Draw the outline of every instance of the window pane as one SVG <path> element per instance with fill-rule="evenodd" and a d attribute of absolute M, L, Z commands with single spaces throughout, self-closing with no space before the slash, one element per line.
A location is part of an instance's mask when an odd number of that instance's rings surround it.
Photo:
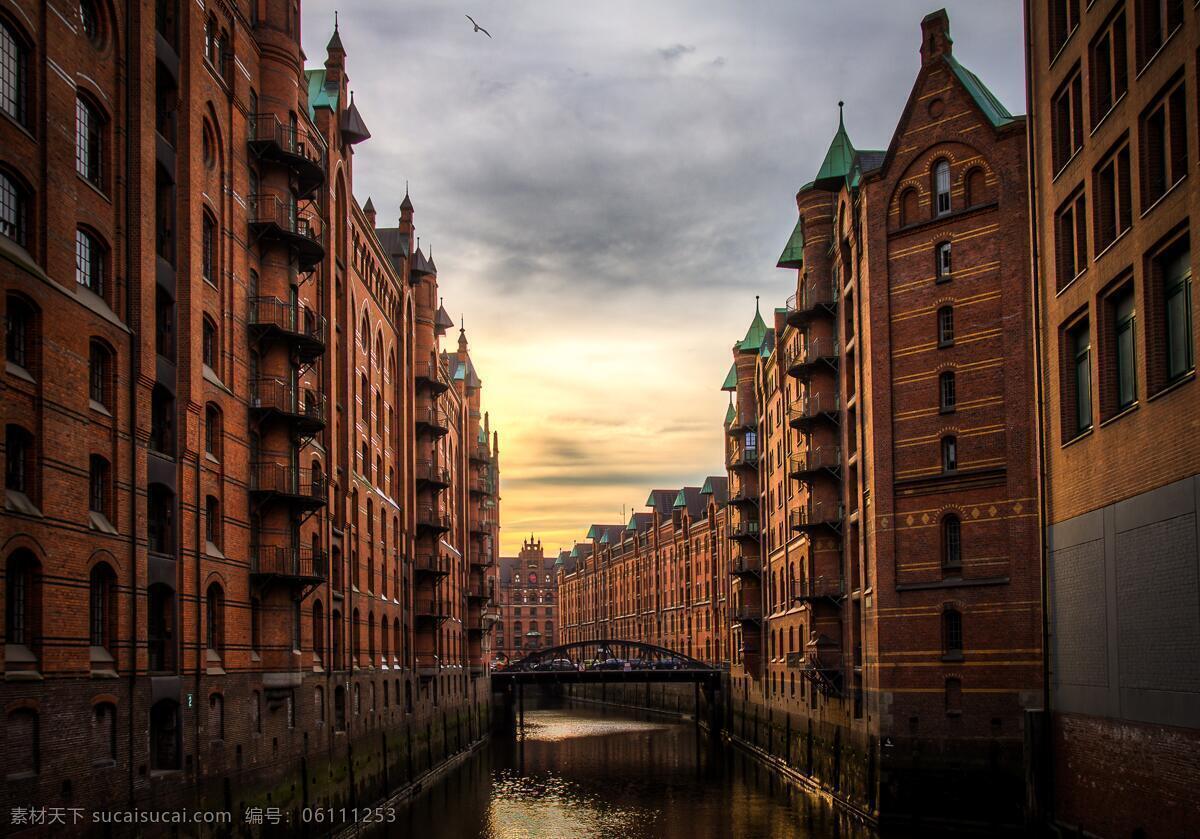
<path fill-rule="evenodd" d="M 1168 378 L 1174 379 L 1191 369 L 1192 365 L 1191 285 L 1190 250 L 1182 253 L 1177 259 L 1167 266 L 1165 280 L 1167 367 Z"/>
<path fill-rule="evenodd" d="M 24 122 L 24 53 L 14 34 L 6 24 L 0 22 L 0 109 L 19 122 Z"/>

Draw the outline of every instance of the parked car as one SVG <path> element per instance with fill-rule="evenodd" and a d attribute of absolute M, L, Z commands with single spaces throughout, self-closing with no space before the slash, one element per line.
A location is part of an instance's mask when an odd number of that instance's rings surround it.
<path fill-rule="evenodd" d="M 541 662 L 533 668 L 537 671 L 552 671 L 556 672 L 567 671 L 574 671 L 577 669 L 575 664 L 568 659 L 559 658 Z"/>
<path fill-rule="evenodd" d="M 591 669 L 596 670 L 624 670 L 626 665 L 623 660 L 616 658 L 610 658 L 605 660 L 600 660 L 593 663 Z"/>
<path fill-rule="evenodd" d="M 683 662 L 677 659 L 660 659 L 653 662 L 651 668 L 657 670 L 676 670 L 685 668 Z"/>

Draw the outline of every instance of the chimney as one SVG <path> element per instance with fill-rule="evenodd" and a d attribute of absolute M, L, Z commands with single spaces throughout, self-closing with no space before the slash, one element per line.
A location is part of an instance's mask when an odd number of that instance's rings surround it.
<path fill-rule="evenodd" d="M 944 8 L 926 15 L 922 22 L 922 43 L 921 48 L 922 66 L 927 66 L 943 55 L 948 57 L 952 55 L 952 43 L 948 15 Z"/>

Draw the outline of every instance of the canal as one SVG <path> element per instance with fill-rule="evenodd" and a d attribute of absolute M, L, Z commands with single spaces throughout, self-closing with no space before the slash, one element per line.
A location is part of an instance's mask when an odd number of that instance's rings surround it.
<path fill-rule="evenodd" d="M 868 837 L 873 834 L 834 812 L 828 803 L 779 782 L 758 762 L 702 733 L 694 724 L 672 717 L 574 704 L 526 711 L 524 740 L 495 735 L 490 743 L 428 787 L 398 812 L 394 824 L 379 827 L 372 835 L 437 839 L 518 839 L 609 837 L 668 839 L 724 839 Z"/>

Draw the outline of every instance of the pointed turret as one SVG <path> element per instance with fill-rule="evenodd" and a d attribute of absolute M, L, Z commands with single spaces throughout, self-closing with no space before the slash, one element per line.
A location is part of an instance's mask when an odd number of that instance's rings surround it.
<path fill-rule="evenodd" d="M 369 196 L 363 208 L 364 214 L 370 224 L 374 228 L 376 225 L 376 211 L 370 196 Z"/>
<path fill-rule="evenodd" d="M 837 189 L 843 184 L 852 167 L 855 151 L 846 131 L 842 111 L 845 102 L 839 101 L 839 125 L 814 182 L 814 186 L 824 189 Z"/>
<path fill-rule="evenodd" d="M 804 233 L 804 226 L 803 217 L 799 217 L 791 235 L 777 263 L 777 267 L 788 269 L 800 269 L 803 265 Z"/>
<path fill-rule="evenodd" d="M 744 338 L 738 345 L 739 351 L 752 351 L 756 352 L 760 350 L 767 335 L 767 327 L 761 315 L 759 308 L 759 298 L 756 294 L 756 309 L 754 318 Z"/>
<path fill-rule="evenodd" d="M 465 331 L 465 324 L 460 325 L 460 333 L 458 341 L 458 352 L 465 355 L 468 351 L 468 343 Z"/>
<path fill-rule="evenodd" d="M 344 73 L 346 53 L 340 37 L 336 10 L 335 12 L 335 25 L 333 33 L 326 47 L 327 55 L 324 65 L 326 69 L 324 83 L 324 87 L 328 90 L 338 92 L 340 88 Z"/>
<path fill-rule="evenodd" d="M 352 145 L 362 142 L 370 138 L 371 134 L 355 104 L 353 90 L 348 107 L 342 114 L 340 127 L 342 136 L 346 143 Z"/>
<path fill-rule="evenodd" d="M 928 65 L 942 55 L 948 57 L 952 56 L 953 41 L 950 35 L 950 29 L 948 15 L 944 8 L 927 15 L 921 22 L 922 32 L 922 44 L 920 52 L 923 66 Z"/>
<path fill-rule="evenodd" d="M 406 191 L 400 207 L 401 211 L 401 218 L 404 219 L 406 213 L 410 219 L 414 209 L 409 193 L 407 183 L 406 184 Z"/>

